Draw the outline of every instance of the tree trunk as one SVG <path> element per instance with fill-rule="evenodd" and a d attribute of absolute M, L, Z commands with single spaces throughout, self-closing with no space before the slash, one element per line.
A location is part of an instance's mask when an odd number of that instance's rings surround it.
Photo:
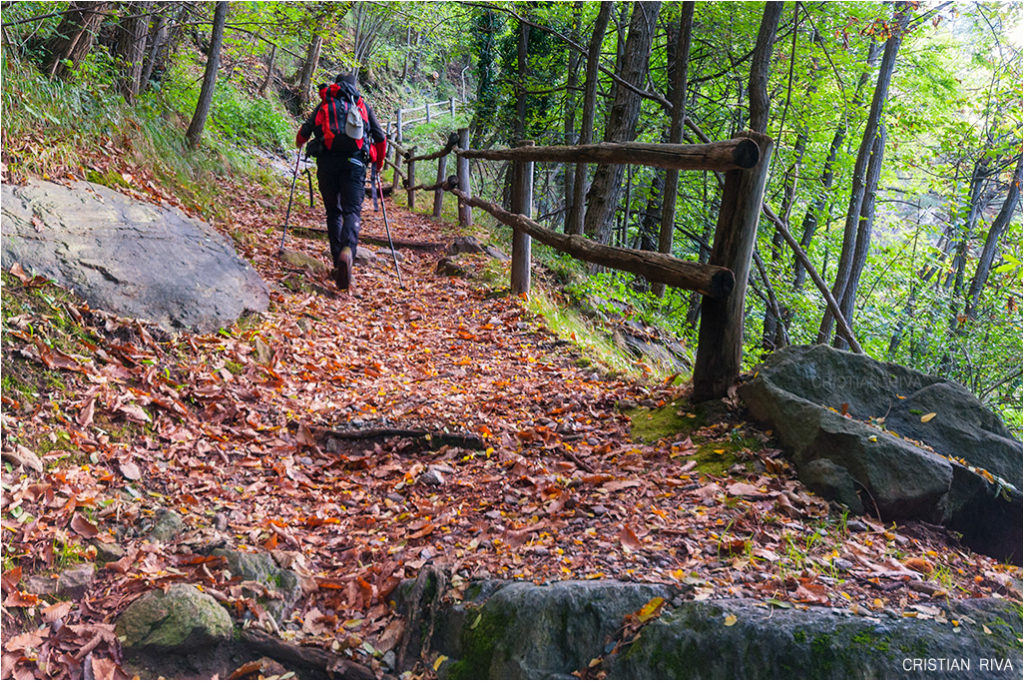
<path fill-rule="evenodd" d="M 129 104 L 133 104 L 140 91 L 147 32 L 147 17 L 142 14 L 144 8 L 142 2 L 130 2 L 124 4 L 124 11 L 128 16 L 122 20 L 117 29 L 117 54 L 124 63 L 119 84 L 119 89 Z"/>
<path fill-rule="evenodd" d="M 567 83 L 563 122 L 563 144 L 572 145 L 575 141 L 574 137 L 577 102 L 576 90 L 579 84 L 579 68 L 581 61 L 581 56 L 578 51 L 572 50 L 569 56 Z M 571 222 L 573 214 L 571 209 L 575 192 L 575 178 L 574 167 L 564 165 L 562 169 L 565 211 L 563 229 L 566 234 L 572 233 Z M 578 40 L 582 16 L 583 4 L 581 0 L 576 0 L 574 7 L 574 22 L 573 39 Z"/>
<path fill-rule="evenodd" d="M 157 54 L 167 40 L 168 36 L 167 4 L 162 2 L 153 4 L 153 13 L 147 41 L 146 54 L 140 79 L 140 92 L 145 91 L 152 76 Z"/>
<path fill-rule="evenodd" d="M 211 37 L 211 44 L 205 69 L 202 87 L 196 110 L 186 133 L 186 139 L 188 146 L 192 149 L 197 149 L 199 144 L 212 101 L 216 79 L 220 61 L 222 43 L 229 3 L 223 0 L 216 2 L 216 7 Z"/>
<path fill-rule="evenodd" d="M 585 88 L 578 144 L 590 144 L 593 140 L 593 132 L 595 119 L 598 76 L 601 46 L 610 20 L 614 2 L 605 1 L 601 4 L 589 45 L 586 65 Z M 582 235 L 584 230 L 584 198 L 586 191 L 586 164 L 576 163 L 573 184 L 574 188 L 572 201 L 569 207 L 566 234 Z"/>
<path fill-rule="evenodd" d="M 640 220 L 640 250 L 656 250 L 660 234 L 659 226 L 661 215 L 660 207 L 665 203 L 664 197 L 666 182 L 665 174 L 673 171 L 667 171 L 663 173 L 655 171 L 651 179 L 647 202 Z M 680 171 L 674 171 L 676 175 Z"/>
<path fill-rule="evenodd" d="M 265 95 L 267 89 L 273 78 L 274 67 L 275 63 L 277 49 L 277 45 L 275 43 L 272 47 L 267 63 L 267 70 L 266 75 L 260 86 L 258 91 L 261 96 Z"/>
<path fill-rule="evenodd" d="M 886 140 L 886 127 L 884 122 L 880 122 L 878 134 L 875 139 L 866 176 L 865 198 L 862 204 L 849 279 L 842 297 L 839 301 L 840 311 L 850 326 L 854 327 L 854 306 L 856 293 L 869 250 L 875 209 L 875 198 L 884 155 Z M 838 349 L 848 349 L 848 342 L 841 336 L 837 335 L 833 345 Z"/>
<path fill-rule="evenodd" d="M 750 129 L 763 134 L 767 132 L 770 106 L 767 90 L 767 83 L 775 36 L 784 6 L 783 2 L 766 2 L 752 59 L 748 86 L 750 102 Z"/>
<path fill-rule="evenodd" d="M 607 243 L 614 223 L 614 215 L 621 189 L 623 165 L 599 166 L 587 197 L 587 207 L 584 222 L 584 233 L 593 236 L 599 243 Z M 654 1 L 634 4 L 620 74 L 624 80 L 638 87 L 642 86 L 647 72 L 649 56 L 660 2 Z M 605 141 L 629 141 L 634 139 L 640 104 L 639 96 L 625 87 L 616 87 L 614 100 L 609 115 L 604 137 Z"/>
<path fill-rule="evenodd" d="M 955 253 L 951 270 L 944 283 L 944 288 L 948 289 L 953 288 L 952 299 L 956 298 L 962 288 L 968 248 L 976 223 L 984 202 L 983 191 L 990 175 L 987 156 L 983 156 L 975 165 L 972 174 L 969 193 L 968 215 L 964 221 L 963 226 L 953 232 L 954 236 L 951 240 L 950 247 Z"/>
<path fill-rule="evenodd" d="M 668 97 L 672 105 L 668 138 L 669 143 L 682 144 L 690 46 L 695 2 L 691 0 L 683 3 L 676 38 L 674 59 L 669 60 L 669 80 Z M 666 170 L 664 182 L 664 198 L 662 203 L 658 244 L 658 252 L 671 254 L 674 232 L 675 212 L 678 190 L 679 170 Z M 652 292 L 659 297 L 663 297 L 665 286 L 656 282 L 652 287 Z"/>
<path fill-rule="evenodd" d="M 303 65 L 299 85 L 299 92 L 300 110 L 304 110 L 308 108 L 311 101 L 312 79 L 318 64 L 323 43 L 323 39 L 321 35 L 314 35 L 307 51 L 306 59 Z"/>
<path fill-rule="evenodd" d="M 973 318 L 983 289 L 987 281 L 996 253 L 998 245 L 1016 210 L 1021 197 L 1022 169 L 1022 159 L 1018 157 L 1016 168 L 1001 209 L 990 228 L 973 278 L 969 288 L 965 310 L 966 315 Z"/>
<path fill-rule="evenodd" d="M 896 59 L 910 16 L 909 9 L 901 5 L 897 10 L 898 14 L 892 35 L 886 41 L 877 83 L 853 173 L 851 194 L 845 223 L 843 244 L 832 291 L 833 296 L 837 301 L 843 298 L 853 264 L 855 244 L 866 188 L 866 173 L 879 127 Z M 816 341 L 826 343 L 830 340 L 834 318 L 830 310 L 825 310 Z"/>
<path fill-rule="evenodd" d="M 530 28 L 528 24 L 520 21 L 517 48 L 516 106 L 516 117 L 514 122 L 513 135 L 510 146 L 513 146 L 526 139 L 527 94 L 528 60 L 528 55 L 530 32 Z"/>
<path fill-rule="evenodd" d="M 54 35 L 46 45 L 47 58 L 45 71 L 49 76 L 63 79 L 70 75 L 71 70 L 88 54 L 104 17 L 103 13 L 110 3 L 104 2 L 93 2 L 77 1 L 70 4 L 69 12 L 65 14 Z"/>

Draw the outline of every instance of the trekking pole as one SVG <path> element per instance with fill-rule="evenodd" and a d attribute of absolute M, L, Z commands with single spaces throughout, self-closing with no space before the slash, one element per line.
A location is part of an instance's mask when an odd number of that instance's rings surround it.
<path fill-rule="evenodd" d="M 312 183 L 311 172 L 309 167 L 307 166 L 305 170 L 307 178 L 308 186 L 310 208 L 314 208 L 313 190 Z"/>
<path fill-rule="evenodd" d="M 379 213 L 380 209 L 378 203 L 378 197 L 374 189 L 378 180 L 378 173 L 376 165 L 371 165 L 371 194 L 373 201 L 374 211 Z"/>
<path fill-rule="evenodd" d="M 382 210 L 387 237 L 392 252 L 393 260 L 400 288 L 404 290 L 404 285 L 399 268 L 396 254 L 391 237 L 382 188 L 378 175 L 375 172 L 370 174 L 372 183 L 375 184 L 379 193 L 381 210 Z"/>
<path fill-rule="evenodd" d="M 293 180 L 291 184 L 291 190 L 286 214 L 286 218 L 283 227 L 281 240 L 278 253 L 284 252 L 284 244 L 293 201 L 299 166 L 301 158 L 301 147 L 297 152 L 295 167 L 293 174 Z"/>

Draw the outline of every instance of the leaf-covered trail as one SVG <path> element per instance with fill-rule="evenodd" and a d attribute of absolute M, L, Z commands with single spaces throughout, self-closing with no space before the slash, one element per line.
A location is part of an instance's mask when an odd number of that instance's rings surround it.
<path fill-rule="evenodd" d="M 1010 570 L 955 546 L 942 530 L 921 524 L 889 528 L 870 520 L 848 523 L 802 487 L 765 434 L 727 414 L 690 433 L 649 444 L 631 442 L 620 402 L 660 407 L 680 397 L 680 388 L 608 379 L 577 365 L 572 347 L 548 333 L 514 299 L 475 280 L 435 274 L 438 252 L 402 251 L 405 288 L 400 288 L 389 257 L 356 268 L 356 295 L 335 295 L 327 276 L 289 267 L 277 255 L 282 207 L 238 186 L 224 190 L 235 199 L 230 229 L 273 291 L 271 311 L 224 333 L 163 338 L 144 327 L 76 309 L 100 342 L 81 347 L 64 362 L 81 389 L 30 409 L 6 407 L 5 430 L 68 440 L 43 458 L 50 468 L 43 476 L 4 471 L 7 507 L 22 510 L 4 518 L 3 533 L 14 567 L 5 571 L 5 623 L 31 630 L 32 614 L 49 603 L 24 592 L 17 579 L 59 569 L 55 549 L 100 540 L 122 545 L 126 555 L 103 569 L 84 600 L 63 617 L 72 625 L 52 642 L 50 669 L 74 670 L 73 647 L 105 633 L 119 610 L 145 590 L 179 581 L 199 584 L 232 611 L 273 630 L 251 584 L 231 580 L 222 560 L 207 556 L 213 547 L 272 552 L 277 562 L 302 574 L 304 596 L 281 634 L 358 655 L 380 672 L 366 651 L 391 649 L 400 633 L 388 598 L 398 583 L 429 563 L 451 570 L 454 594 L 478 575 L 535 580 L 614 578 L 673 583 L 690 599 L 738 596 L 808 604 L 830 604 L 868 615 L 888 610 L 932 617 L 931 599 L 1004 593 L 1019 599 Z M 409 438 L 337 440 L 326 433 L 382 428 L 474 433 L 485 441 L 483 449 L 433 445 Z M 451 240 L 452 229 L 388 203 L 393 237 L 431 242 Z M 184 520 L 184 532 L 165 542 L 150 541 L 145 534 L 161 510 L 175 510 Z M 291 235 L 287 246 L 325 260 L 326 241 Z M 736 459 L 729 471 L 703 472 L 697 461 L 727 454 Z M 366 200 L 363 233 L 384 236 L 383 221 Z M 320 229 L 320 210 L 305 206 L 292 222 Z"/>

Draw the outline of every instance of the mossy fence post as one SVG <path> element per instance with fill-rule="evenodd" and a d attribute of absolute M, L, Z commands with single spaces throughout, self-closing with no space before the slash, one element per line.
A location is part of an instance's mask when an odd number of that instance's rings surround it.
<path fill-rule="evenodd" d="M 511 290 L 514 295 L 529 294 L 531 282 L 531 236 L 521 229 L 514 229 L 512 241 L 511 272 Z M 519 214 L 528 218 L 532 217 L 534 161 L 513 161 L 513 174 L 511 204 L 511 212 Z M 534 141 L 525 140 L 518 142 L 518 147 L 534 147 Z"/>
<path fill-rule="evenodd" d="M 457 164 L 457 173 L 459 190 L 468 197 L 472 196 L 470 177 L 469 159 L 459 154 Z M 465 202 L 460 200 L 459 205 L 459 218 L 460 226 L 465 227 L 472 225 L 472 211 L 470 206 Z M 459 137 L 458 148 L 463 151 L 469 149 L 470 138 L 468 128 L 459 128 L 458 133 Z"/>

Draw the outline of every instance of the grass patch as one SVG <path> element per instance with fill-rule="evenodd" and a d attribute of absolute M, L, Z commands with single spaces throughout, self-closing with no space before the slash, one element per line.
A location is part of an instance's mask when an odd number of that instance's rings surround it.
<path fill-rule="evenodd" d="M 639 362 L 627 351 L 621 348 L 606 334 L 597 329 L 577 311 L 558 302 L 548 293 L 539 287 L 534 289 L 530 296 L 523 304 L 526 309 L 542 318 L 546 327 L 559 338 L 569 342 L 581 352 L 585 361 L 581 366 L 600 365 L 613 374 L 645 378 L 651 374 L 644 364 Z"/>

